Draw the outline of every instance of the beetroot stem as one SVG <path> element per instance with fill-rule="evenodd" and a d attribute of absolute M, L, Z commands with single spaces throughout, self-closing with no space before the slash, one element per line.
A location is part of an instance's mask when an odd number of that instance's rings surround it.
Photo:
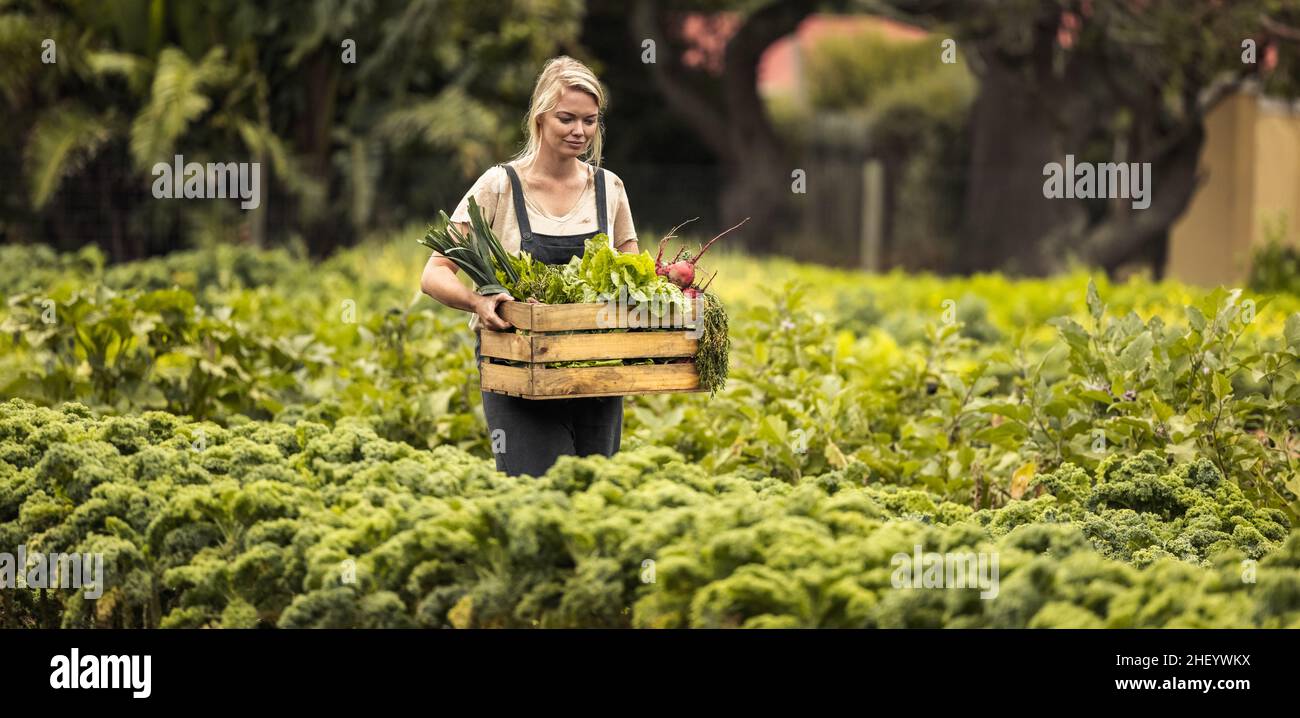
<path fill-rule="evenodd" d="M 714 242 L 718 239 L 743 225 L 746 222 L 751 218 L 747 217 L 736 225 L 728 229 L 716 236 L 703 246 L 698 254 L 693 257 L 690 261 L 692 265 L 696 264 L 698 261 Z"/>

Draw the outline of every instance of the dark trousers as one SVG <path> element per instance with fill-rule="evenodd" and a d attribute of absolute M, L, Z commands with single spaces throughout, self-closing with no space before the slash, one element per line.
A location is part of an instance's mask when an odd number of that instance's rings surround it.
<path fill-rule="evenodd" d="M 509 475 L 542 476 L 561 455 L 586 456 L 596 454 L 611 456 L 620 448 L 623 417 L 622 396 L 566 399 L 529 400 L 481 390 L 482 403 L 489 430 L 489 439 L 498 469 Z M 476 342 L 476 363 L 481 365 L 481 337 Z"/>

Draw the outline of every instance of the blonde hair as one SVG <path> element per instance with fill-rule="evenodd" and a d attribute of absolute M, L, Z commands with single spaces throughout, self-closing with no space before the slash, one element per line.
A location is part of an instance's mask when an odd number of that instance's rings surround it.
<path fill-rule="evenodd" d="M 603 117 L 607 104 L 607 97 L 603 87 L 592 71 L 583 63 L 568 56 L 562 55 L 548 60 L 539 74 L 531 99 L 529 109 L 524 122 L 525 146 L 515 157 L 522 165 L 531 164 L 536 158 L 540 150 L 541 140 L 537 128 L 538 119 L 557 106 L 565 88 L 571 87 L 587 93 L 595 99 L 598 109 L 597 127 L 585 154 L 588 162 L 600 168 L 603 147 L 604 131 Z"/>

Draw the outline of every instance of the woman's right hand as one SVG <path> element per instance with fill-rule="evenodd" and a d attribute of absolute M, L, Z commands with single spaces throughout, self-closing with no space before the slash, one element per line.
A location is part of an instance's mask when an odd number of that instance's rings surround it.
<path fill-rule="evenodd" d="M 451 261 L 435 253 L 428 259 L 421 281 L 421 288 L 423 292 L 446 306 L 476 314 L 479 318 L 480 326 L 499 331 L 509 330 L 512 326 L 496 313 L 501 302 L 513 299 L 508 293 L 486 296 L 481 295 L 464 285 L 456 276 L 457 268 Z"/>
<path fill-rule="evenodd" d="M 513 300 L 512 296 L 507 292 L 484 296 L 480 295 L 474 306 L 474 310 L 478 317 L 482 326 L 497 331 L 505 331 L 511 328 L 511 324 L 497 314 L 499 305 L 503 302 Z"/>

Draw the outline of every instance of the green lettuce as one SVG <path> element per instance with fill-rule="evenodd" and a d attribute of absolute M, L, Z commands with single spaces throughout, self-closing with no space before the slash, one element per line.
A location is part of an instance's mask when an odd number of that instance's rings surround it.
<path fill-rule="evenodd" d="M 649 304 L 654 315 L 663 317 L 673 306 L 683 311 L 688 303 L 680 288 L 656 273 L 655 259 L 646 251 L 636 254 L 618 252 L 610 246 L 608 235 L 600 233 L 586 241 L 582 255 L 573 257 L 566 264 L 553 266 L 537 261 L 524 251 L 510 257 L 508 262 L 516 275 L 513 279 L 498 269 L 497 279 L 519 300 L 531 297 L 548 304 L 605 302 L 623 297 L 628 304 Z"/>
<path fill-rule="evenodd" d="M 582 257 L 574 257 L 564 268 L 563 275 L 574 294 L 573 301 L 598 302 L 625 296 L 629 302 L 652 303 L 655 314 L 664 314 L 670 306 L 686 307 L 686 299 L 678 287 L 656 273 L 655 259 L 646 251 L 636 254 L 618 252 L 611 247 L 608 236 L 602 232 L 587 240 Z"/>

